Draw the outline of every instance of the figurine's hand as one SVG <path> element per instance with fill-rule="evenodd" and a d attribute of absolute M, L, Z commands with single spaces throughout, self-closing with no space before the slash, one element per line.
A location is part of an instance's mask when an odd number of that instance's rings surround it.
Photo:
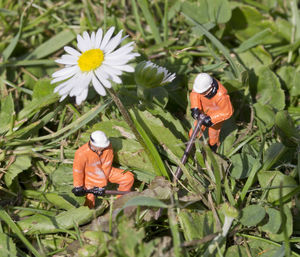
<path fill-rule="evenodd" d="M 201 113 L 200 109 L 198 108 L 192 108 L 191 111 L 191 115 L 196 121 Z"/>
<path fill-rule="evenodd" d="M 75 187 L 72 189 L 72 193 L 76 196 L 84 196 L 85 194 L 85 190 L 83 186 L 79 187 Z"/>
<path fill-rule="evenodd" d="M 105 188 L 94 187 L 92 190 L 93 190 L 93 194 L 96 196 L 103 196 L 105 193 Z"/>
<path fill-rule="evenodd" d="M 207 127 L 211 127 L 213 124 L 211 120 L 210 116 L 205 116 L 203 120 L 202 124 Z"/>

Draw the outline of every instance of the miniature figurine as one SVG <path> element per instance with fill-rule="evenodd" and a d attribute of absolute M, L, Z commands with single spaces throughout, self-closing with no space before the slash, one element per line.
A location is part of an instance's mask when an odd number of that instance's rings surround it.
<path fill-rule="evenodd" d="M 129 191 L 134 183 L 134 175 L 130 172 L 126 172 L 122 169 L 112 167 L 113 157 L 113 150 L 110 142 L 104 132 L 100 131 L 94 131 L 91 135 L 89 141 L 78 149 L 75 153 L 75 156 L 73 164 L 73 183 L 74 187 L 71 191 L 77 196 L 82 196 L 86 194 L 86 190 L 92 189 L 98 191 L 100 196 L 103 191 L 103 187 L 107 185 L 107 182 L 115 183 L 119 184 L 118 191 Z M 85 207 L 86 205 L 90 208 L 95 208 L 95 195 L 90 193 L 86 195 Z"/>
<path fill-rule="evenodd" d="M 206 114 L 202 122 L 202 132 L 208 127 L 209 142 L 209 146 L 215 153 L 220 143 L 219 138 L 220 131 L 224 121 L 228 119 L 232 116 L 233 112 L 233 108 L 231 103 L 230 98 L 224 86 L 218 81 L 206 73 L 199 73 L 194 81 L 193 90 L 190 94 L 191 110 L 191 114 L 193 118 L 197 120 L 201 113 Z M 188 136 L 191 136 L 193 129 L 191 129 Z M 195 125 L 198 123 L 195 121 Z"/>

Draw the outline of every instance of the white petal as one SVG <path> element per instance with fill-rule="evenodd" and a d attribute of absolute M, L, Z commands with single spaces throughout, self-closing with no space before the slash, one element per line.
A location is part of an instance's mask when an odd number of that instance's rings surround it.
<path fill-rule="evenodd" d="M 66 81 L 62 83 L 55 87 L 54 92 L 55 93 L 56 93 L 70 82 L 68 81 Z"/>
<path fill-rule="evenodd" d="M 95 70 L 95 73 L 102 84 L 107 88 L 111 88 L 111 84 L 110 81 L 109 81 L 106 79 L 110 77 L 107 75 L 99 68 L 100 69 Z"/>
<path fill-rule="evenodd" d="M 88 93 L 88 89 L 87 88 L 83 90 L 81 94 L 76 97 L 76 104 L 79 105 L 87 98 Z"/>
<path fill-rule="evenodd" d="M 65 46 L 64 49 L 66 52 L 73 56 L 78 57 L 82 54 L 73 48 L 68 46 Z"/>
<path fill-rule="evenodd" d="M 97 78 L 96 77 L 94 74 L 92 78 L 92 83 L 95 89 L 99 95 L 105 96 L 106 94 L 106 92 L 104 88 Z"/>
<path fill-rule="evenodd" d="M 92 45 L 90 37 L 88 33 L 86 32 L 88 31 L 84 31 L 83 34 L 83 36 L 84 42 L 87 47 L 87 49 L 91 49 L 92 47 Z"/>
<path fill-rule="evenodd" d="M 62 95 L 59 101 L 61 102 L 69 95 L 67 94 L 63 95 Z"/>
<path fill-rule="evenodd" d="M 101 28 L 99 29 L 98 30 L 96 34 L 95 44 L 95 48 L 100 48 L 100 44 L 101 46 L 103 32 Z"/>
<path fill-rule="evenodd" d="M 121 42 L 122 34 L 123 30 L 121 30 L 118 34 L 109 41 L 103 50 L 105 53 L 109 53 L 113 51 Z"/>
<path fill-rule="evenodd" d="M 95 32 L 92 32 L 91 35 L 91 48 L 94 49 L 95 47 L 95 41 L 96 37 Z"/>
<path fill-rule="evenodd" d="M 51 81 L 51 85 L 52 84 L 62 81 L 71 77 L 73 75 L 69 75 L 69 74 L 64 76 L 58 77 L 56 78 Z"/>
<path fill-rule="evenodd" d="M 69 94 L 69 93 L 72 89 L 74 85 L 71 80 L 69 80 L 66 86 L 65 86 L 58 91 L 59 95 L 62 95 Z"/>
<path fill-rule="evenodd" d="M 107 44 L 109 41 L 114 31 L 115 27 L 111 27 L 107 32 L 104 37 L 101 44 L 100 49 L 104 49 Z"/>
<path fill-rule="evenodd" d="M 86 51 L 87 50 L 88 50 L 84 40 L 81 36 L 81 35 L 78 34 L 77 37 L 77 43 L 78 41 L 77 46 L 78 48 L 82 53 Z"/>
<path fill-rule="evenodd" d="M 121 39 L 121 43 L 122 42 L 130 35 L 126 35 Z"/>
<path fill-rule="evenodd" d="M 79 85 L 80 87 L 80 83 L 83 78 L 83 74 L 81 73 L 77 73 L 77 74 L 67 81 L 65 82 L 67 82 L 64 87 L 60 88 L 58 91 L 60 95 L 69 94 L 69 93 L 73 88 L 78 86 Z"/>
<path fill-rule="evenodd" d="M 128 65 L 114 65 L 113 68 L 123 71 L 130 72 L 134 72 L 134 68 L 132 66 Z"/>
<path fill-rule="evenodd" d="M 104 70 L 110 75 L 112 74 L 116 75 L 120 75 L 123 73 L 119 70 L 115 69 L 111 66 L 104 64 L 101 65 L 101 66 L 103 69 Z"/>
<path fill-rule="evenodd" d="M 81 80 L 76 83 L 76 86 L 74 83 L 73 89 L 69 92 L 70 96 L 76 96 L 80 95 L 85 88 L 88 88 L 88 86 L 91 81 L 92 76 L 92 72 L 87 73 L 89 74 L 82 74 L 81 79 Z"/>
<path fill-rule="evenodd" d="M 68 75 L 66 74 L 70 74 L 72 75 L 79 71 L 79 67 L 76 65 L 73 66 L 64 68 L 53 73 L 52 76 L 53 78 Z"/>
<path fill-rule="evenodd" d="M 133 46 L 134 42 L 131 42 L 125 45 L 113 52 L 108 55 L 111 57 L 119 56 L 121 54 L 126 54 L 132 51 L 134 48 Z"/>
<path fill-rule="evenodd" d="M 55 60 L 55 62 L 67 65 L 72 65 L 77 64 L 78 57 L 75 57 L 71 55 L 64 55 L 59 59 Z"/>
<path fill-rule="evenodd" d="M 131 59 L 126 58 L 121 58 L 119 59 L 105 59 L 105 61 L 103 61 L 103 65 L 104 64 L 111 66 L 118 65 L 116 66 L 121 65 L 127 64 L 130 60 Z"/>

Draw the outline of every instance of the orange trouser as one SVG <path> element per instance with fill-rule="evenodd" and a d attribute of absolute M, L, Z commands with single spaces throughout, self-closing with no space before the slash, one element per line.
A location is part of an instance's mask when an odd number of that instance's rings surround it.
<path fill-rule="evenodd" d="M 108 179 L 109 182 L 119 184 L 118 190 L 121 191 L 130 191 L 132 186 L 134 182 L 134 175 L 130 172 L 126 172 L 122 169 L 112 167 Z M 94 194 L 87 194 L 86 196 L 86 200 L 84 205 L 89 207 L 90 209 L 95 207 L 95 198 Z M 86 188 L 89 189 L 93 188 L 95 186 L 90 186 L 86 185 Z M 106 181 L 104 179 L 102 188 L 106 185 Z M 122 195 L 118 195 L 119 198 Z"/>
<path fill-rule="evenodd" d="M 209 142 L 210 145 L 212 146 L 216 144 L 218 145 L 220 144 L 219 137 L 222 125 L 223 125 L 223 122 L 220 122 L 208 128 Z M 193 129 L 190 129 L 189 134 L 189 136 L 190 138 L 193 132 Z M 207 128 L 203 125 L 202 124 L 201 129 L 203 131 Z M 202 136 L 202 132 L 200 132 L 197 136 L 200 137 Z M 197 121 L 195 121 L 194 124 L 195 127 L 197 125 Z"/>

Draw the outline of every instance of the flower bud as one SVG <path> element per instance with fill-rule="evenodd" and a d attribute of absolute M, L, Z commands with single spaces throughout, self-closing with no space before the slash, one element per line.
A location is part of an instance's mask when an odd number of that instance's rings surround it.
<path fill-rule="evenodd" d="M 140 87 L 149 88 L 153 88 L 165 85 L 171 82 L 175 79 L 175 73 L 172 74 L 168 72 L 168 70 L 149 61 L 143 61 L 136 66 L 135 71 L 135 78 L 136 84 Z"/>

